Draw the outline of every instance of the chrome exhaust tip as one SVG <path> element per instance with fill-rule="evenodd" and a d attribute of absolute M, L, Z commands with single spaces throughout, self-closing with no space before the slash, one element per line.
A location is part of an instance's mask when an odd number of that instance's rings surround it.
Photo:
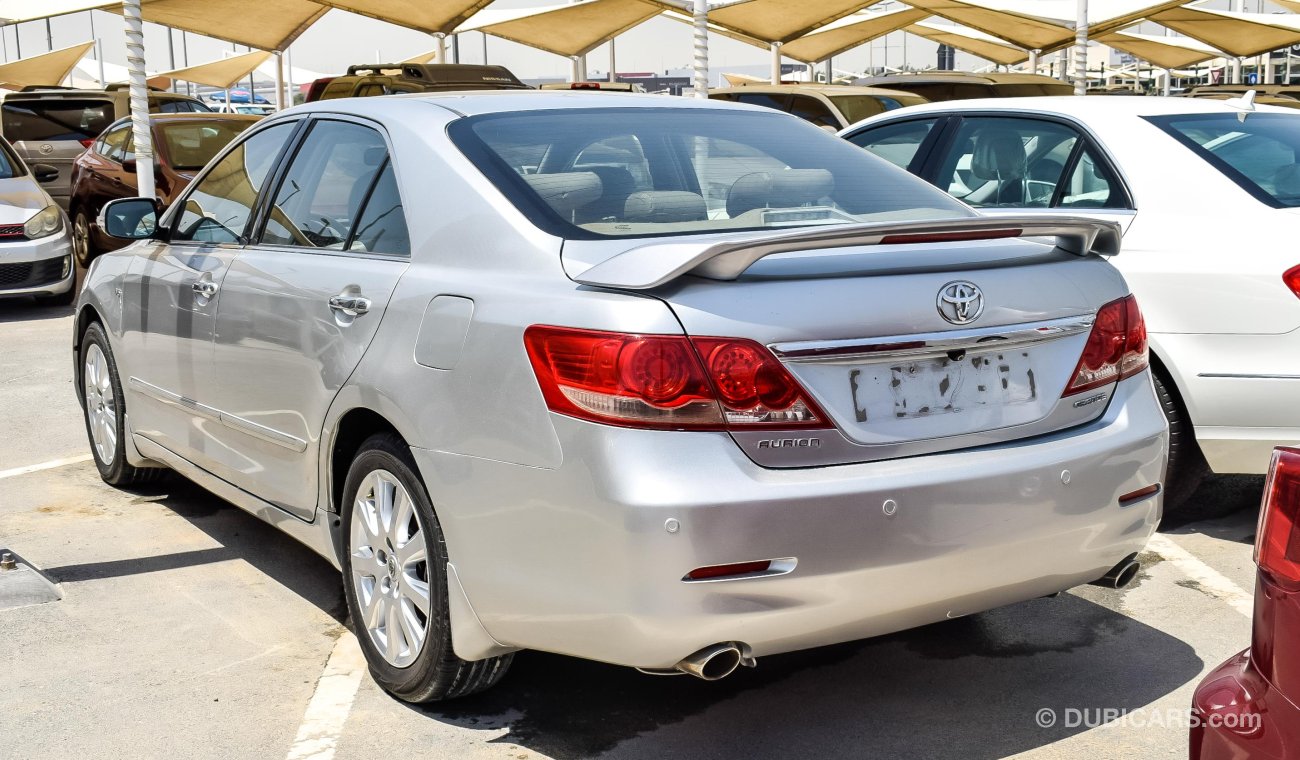
<path fill-rule="evenodd" d="M 1135 554 L 1124 559 L 1099 579 L 1091 584 L 1112 589 L 1122 589 L 1129 585 L 1137 576 L 1141 568 L 1137 560 L 1137 555 Z"/>
<path fill-rule="evenodd" d="M 743 645 L 736 642 L 723 642 L 706 647 L 687 657 L 674 666 L 674 670 L 708 681 L 716 681 L 731 675 L 739 666 L 754 667 L 756 663 L 753 657 L 747 654 Z"/>

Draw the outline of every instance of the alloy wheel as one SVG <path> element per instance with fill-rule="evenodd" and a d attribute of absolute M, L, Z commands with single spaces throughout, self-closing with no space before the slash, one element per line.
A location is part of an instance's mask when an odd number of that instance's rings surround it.
<path fill-rule="evenodd" d="M 85 355 L 84 366 L 84 384 L 85 410 L 95 455 L 104 466 L 111 466 L 116 455 L 117 437 L 117 412 L 107 357 L 97 343 L 90 343 Z"/>
<path fill-rule="evenodd" d="M 78 212 L 73 222 L 72 237 L 75 258 L 83 267 L 89 265 L 90 257 L 90 247 L 88 223 L 84 214 Z"/>

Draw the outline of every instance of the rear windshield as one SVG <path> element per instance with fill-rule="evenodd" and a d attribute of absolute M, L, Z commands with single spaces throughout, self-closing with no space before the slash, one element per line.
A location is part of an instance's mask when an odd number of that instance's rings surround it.
<path fill-rule="evenodd" d="M 799 227 L 881 220 L 948 218 L 973 215 L 969 209 L 927 183 L 812 125 L 784 114 L 686 108 L 604 108 L 522 112 L 471 117 L 451 124 L 450 136 L 511 201 L 539 227 L 565 238 L 635 237 L 783 227 Z"/>
<path fill-rule="evenodd" d="M 1152 117 L 1147 119 L 1190 148 L 1230 179 L 1264 203 L 1276 207 L 1300 207 L 1300 115 L 1241 112 Z"/>
<path fill-rule="evenodd" d="M 94 140 L 114 119 L 114 110 L 111 101 L 104 100 L 44 99 L 40 100 L 6 100 L 0 108 L 3 114 L 3 134 L 10 142 L 27 141 L 38 141 L 47 142 L 73 140 Z"/>
<path fill-rule="evenodd" d="M 256 122 L 239 120 L 240 121 L 182 122 L 163 125 L 161 129 L 169 164 L 175 169 L 188 170 L 199 170 L 239 134 Z"/>
<path fill-rule="evenodd" d="M 920 96 L 902 97 L 855 95 L 833 95 L 829 97 L 849 124 L 853 124 L 875 115 L 905 106 L 921 104 L 927 101 Z"/>

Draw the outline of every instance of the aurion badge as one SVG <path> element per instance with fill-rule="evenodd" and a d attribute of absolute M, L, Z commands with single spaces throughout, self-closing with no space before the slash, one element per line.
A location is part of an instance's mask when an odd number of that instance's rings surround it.
<path fill-rule="evenodd" d="M 979 287 L 969 281 L 954 281 L 943 286 L 939 292 L 937 300 L 937 307 L 940 314 L 945 320 L 955 325 L 964 325 L 972 323 L 980 317 L 984 308 L 984 297 Z"/>

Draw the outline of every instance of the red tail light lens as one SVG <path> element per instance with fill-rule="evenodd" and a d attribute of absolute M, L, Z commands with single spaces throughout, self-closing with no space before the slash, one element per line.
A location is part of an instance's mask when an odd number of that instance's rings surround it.
<path fill-rule="evenodd" d="M 550 410 L 594 422 L 660 429 L 722 429 L 754 425 L 772 429 L 830 427 L 828 419 L 768 350 L 752 340 L 701 338 L 692 341 L 684 336 L 639 335 L 533 325 L 525 331 L 525 346 Z"/>
<path fill-rule="evenodd" d="M 90 148 L 93 144 L 95 142 L 95 138 L 82 138 L 84 139 L 79 139 L 79 143 L 85 148 Z"/>
<path fill-rule="evenodd" d="M 1298 297 L 1300 297 L 1300 265 L 1292 268 L 1283 274 L 1283 281 L 1291 291 Z"/>
<path fill-rule="evenodd" d="M 1098 312 L 1092 329 L 1072 379 L 1062 396 L 1066 397 L 1105 386 L 1138 373 L 1148 367 L 1148 342 L 1144 320 L 1134 296 L 1130 296 L 1105 304 Z"/>
<path fill-rule="evenodd" d="M 1255 553 L 1255 558 L 1260 568 L 1279 579 L 1300 585 L 1300 449 L 1278 447 L 1274 452 L 1265 487 Z"/>

